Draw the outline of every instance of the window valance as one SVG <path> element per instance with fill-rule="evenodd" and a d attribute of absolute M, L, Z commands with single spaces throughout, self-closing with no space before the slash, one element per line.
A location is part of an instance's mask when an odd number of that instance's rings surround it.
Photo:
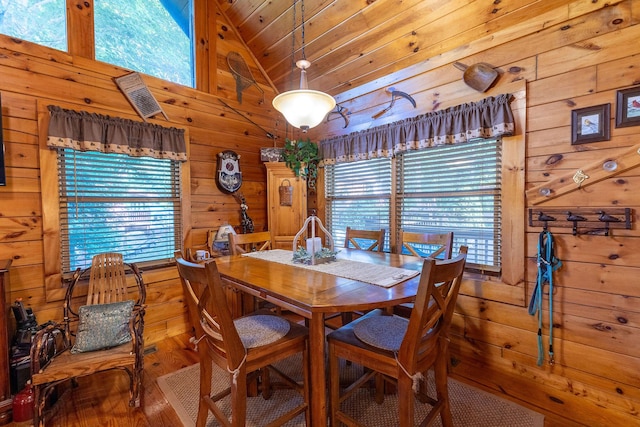
<path fill-rule="evenodd" d="M 356 161 L 382 157 L 391 157 L 398 153 L 446 144 L 462 143 L 474 139 L 513 135 L 514 131 L 514 119 L 509 103 L 511 99 L 511 94 L 504 94 L 494 97 L 489 97 L 474 103 L 463 104 L 440 111 L 426 114 L 365 130 L 320 141 L 319 146 L 322 165 Z"/>
<path fill-rule="evenodd" d="M 47 106 L 51 115 L 48 132 L 47 145 L 54 148 L 68 148 L 80 151 L 93 151 L 124 154 L 134 157 L 148 157 L 181 161 L 187 160 L 184 130 L 173 127 L 168 128 L 154 124 L 107 116 L 95 113 L 73 111 L 54 106 Z"/>

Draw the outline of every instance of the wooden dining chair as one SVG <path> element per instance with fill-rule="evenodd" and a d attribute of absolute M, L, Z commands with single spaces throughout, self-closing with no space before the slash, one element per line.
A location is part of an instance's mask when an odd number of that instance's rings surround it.
<path fill-rule="evenodd" d="M 287 385 L 300 393 L 303 398 L 303 402 L 270 423 L 260 425 L 279 426 L 305 412 L 306 424 L 310 426 L 309 396 L 308 329 L 265 310 L 235 319 L 232 318 L 215 261 L 204 264 L 190 263 L 177 254 L 176 262 L 188 307 L 190 318 L 195 331 L 200 363 L 200 391 L 196 427 L 204 427 L 210 411 L 222 426 L 245 427 L 248 385 L 256 376 L 261 380 L 260 385 L 263 397 L 268 400 L 271 392 L 270 371 L 275 372 Z M 302 354 L 303 381 L 301 385 L 271 365 L 276 362 L 298 353 Z M 212 362 L 229 373 L 230 388 L 211 396 Z M 216 403 L 229 394 L 231 401 L 231 420 L 227 417 Z"/>
<path fill-rule="evenodd" d="M 375 230 L 367 230 L 353 229 L 347 226 L 345 235 L 344 248 L 352 248 L 360 250 L 383 252 L 384 247 L 385 233 L 385 229 Z M 325 317 L 326 320 L 330 320 L 339 315 L 343 326 L 353 320 L 353 312 L 344 312 L 333 315 L 329 315 Z M 333 328 L 332 324 L 330 321 L 326 326 Z"/>
<path fill-rule="evenodd" d="M 125 263 L 121 253 L 103 253 L 94 256 L 90 268 L 77 269 L 67 290 L 62 306 L 63 322 L 59 324 L 52 324 L 41 330 L 34 336 L 31 351 L 31 382 L 34 392 L 34 426 L 45 426 L 44 411 L 47 398 L 58 384 L 68 380 L 77 385 L 76 378 L 112 369 L 121 369 L 126 371 L 130 377 L 129 406 L 140 407 L 144 354 L 144 341 L 143 336 L 146 293 L 141 273 L 135 264 Z M 88 277 L 88 287 L 82 285 Z"/>
<path fill-rule="evenodd" d="M 345 237 L 344 248 L 353 248 L 361 250 L 374 251 L 382 252 L 384 247 L 385 233 L 385 229 L 375 230 L 365 230 L 353 229 L 347 226 Z"/>
<path fill-rule="evenodd" d="M 230 255 L 237 255 L 245 253 L 268 250 L 272 249 L 272 236 L 270 231 L 261 231 L 263 232 L 258 232 L 242 234 L 228 234 L 229 244 Z M 278 315 L 282 314 L 282 309 L 267 302 L 257 297 L 253 299 L 253 307 L 263 308 L 267 307 L 276 311 Z M 248 304 L 245 309 L 250 310 L 254 309 Z M 252 303 L 250 299 L 248 303 Z"/>
<path fill-rule="evenodd" d="M 398 253 L 408 252 L 411 255 L 421 257 L 429 257 L 441 259 L 450 259 L 452 255 L 454 232 L 438 233 L 405 232 L 401 230 L 399 235 L 401 244 Z M 393 313 L 404 317 L 409 318 L 414 303 L 404 303 L 393 307 Z"/>
<path fill-rule="evenodd" d="M 429 257 L 424 260 L 414 308 L 409 319 L 387 314 L 382 310 L 377 309 L 341 328 L 328 334 L 330 391 L 330 418 L 332 426 L 339 426 L 338 421 L 354 427 L 360 425 L 352 415 L 341 409 L 341 404 L 362 386 L 366 386 L 370 378 L 376 377 L 377 383 L 375 398 L 377 403 L 381 403 L 385 397 L 381 381 L 388 381 L 397 387 L 399 427 L 414 426 L 415 397 L 433 407 L 420 425 L 430 425 L 439 414 L 444 427 L 453 426 L 448 395 L 447 377 L 449 337 L 448 333 L 465 266 L 467 247 L 462 245 L 459 255 L 453 259 L 438 260 Z M 339 358 L 365 367 L 364 374 L 341 392 Z M 425 381 L 428 369 L 434 368 L 436 397 L 427 396 Z M 414 387 L 419 381 L 420 387 Z"/>
<path fill-rule="evenodd" d="M 257 232 L 244 234 L 228 234 L 229 242 L 229 250 L 232 255 L 236 255 L 251 252 L 267 250 L 272 249 L 272 236 L 270 231 L 265 231 L 261 232 Z"/>
<path fill-rule="evenodd" d="M 436 233 L 430 233 L 408 232 L 401 230 L 399 234 L 400 244 L 398 253 L 408 252 L 411 255 L 421 257 L 429 257 L 443 259 L 448 259 L 452 256 L 454 232 Z"/>

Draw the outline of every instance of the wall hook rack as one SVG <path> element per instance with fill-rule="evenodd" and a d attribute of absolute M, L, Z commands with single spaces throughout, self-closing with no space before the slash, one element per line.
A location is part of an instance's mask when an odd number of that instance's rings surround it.
<path fill-rule="evenodd" d="M 571 228 L 574 236 L 579 234 L 579 230 L 583 230 L 580 234 L 588 234 L 609 236 L 612 229 L 631 229 L 632 223 L 632 208 L 577 208 L 573 209 L 563 208 L 529 208 L 529 226 L 534 227 L 542 227 L 545 231 L 548 227 L 567 228 Z"/>

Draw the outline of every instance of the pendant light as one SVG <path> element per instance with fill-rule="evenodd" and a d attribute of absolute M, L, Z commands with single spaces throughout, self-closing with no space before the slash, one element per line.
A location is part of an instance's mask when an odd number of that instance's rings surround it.
<path fill-rule="evenodd" d="M 293 90 L 280 94 L 273 99 L 273 105 L 275 109 L 282 113 L 288 123 L 304 132 L 311 128 L 320 124 L 327 114 L 335 108 L 336 103 L 333 97 L 323 92 L 308 89 L 306 70 L 311 64 L 305 57 L 304 5 L 304 0 L 301 1 L 301 43 L 302 59 L 297 61 L 296 65 L 301 71 L 300 86 L 300 90 Z M 296 1 L 294 0 L 293 8 L 292 49 L 292 59 L 295 54 L 295 13 Z"/>

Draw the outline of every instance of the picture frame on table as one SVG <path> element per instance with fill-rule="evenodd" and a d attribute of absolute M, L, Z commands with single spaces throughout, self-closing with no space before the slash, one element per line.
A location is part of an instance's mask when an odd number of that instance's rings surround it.
<path fill-rule="evenodd" d="M 602 141 L 606 141 L 610 139 L 610 103 L 572 110 L 571 130 L 572 134 L 571 143 L 572 145 L 596 142 Z"/>
<path fill-rule="evenodd" d="M 617 91 L 616 118 L 616 128 L 634 126 L 640 125 L 640 86 Z"/>

